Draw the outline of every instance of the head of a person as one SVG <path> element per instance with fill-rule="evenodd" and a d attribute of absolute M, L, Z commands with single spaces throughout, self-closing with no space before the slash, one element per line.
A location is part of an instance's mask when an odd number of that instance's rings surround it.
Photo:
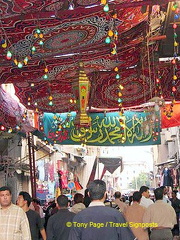
<path fill-rule="evenodd" d="M 57 204 L 58 208 L 62 209 L 66 209 L 68 206 L 68 197 L 64 195 L 59 195 L 61 196 L 58 196 L 57 200 Z"/>
<path fill-rule="evenodd" d="M 133 200 L 133 196 L 129 196 L 129 205 L 131 205 L 131 203 Z"/>
<path fill-rule="evenodd" d="M 167 194 L 167 190 L 166 186 L 162 186 L 160 187 L 163 191 L 163 195 L 166 195 Z"/>
<path fill-rule="evenodd" d="M 84 196 L 80 193 L 76 193 L 74 196 L 74 200 L 75 204 L 79 203 L 83 203 L 84 199 Z"/>
<path fill-rule="evenodd" d="M 149 187 L 145 186 L 141 186 L 139 191 L 142 195 L 143 196 L 146 198 L 149 198 L 150 196 Z"/>
<path fill-rule="evenodd" d="M 88 186 L 90 198 L 93 200 L 100 200 L 104 201 L 105 199 L 106 187 L 106 183 L 104 181 L 100 180 L 95 180 L 91 182 L 90 182 Z"/>
<path fill-rule="evenodd" d="M 12 195 L 11 190 L 8 186 L 4 186 L 0 188 L 0 204 L 2 208 L 7 208 L 11 205 L 12 199 Z"/>
<path fill-rule="evenodd" d="M 68 203 L 68 207 L 71 207 L 71 200 L 69 198 Z"/>
<path fill-rule="evenodd" d="M 85 197 L 89 197 L 89 189 L 85 189 L 84 196 Z"/>
<path fill-rule="evenodd" d="M 154 191 L 155 199 L 158 200 L 162 200 L 163 198 L 163 189 L 161 188 L 156 188 Z"/>
<path fill-rule="evenodd" d="M 118 191 L 117 190 L 114 194 L 114 198 L 116 199 L 120 199 L 121 197 L 121 193 Z"/>
<path fill-rule="evenodd" d="M 177 193 L 178 191 L 177 190 L 173 190 L 172 193 L 172 198 L 176 198 L 177 197 Z"/>
<path fill-rule="evenodd" d="M 142 195 L 139 191 L 135 191 L 133 194 L 133 201 L 136 202 L 140 203 L 142 196 Z"/>
<path fill-rule="evenodd" d="M 32 199 L 29 193 L 24 191 L 21 191 L 19 194 L 17 201 L 17 205 L 22 208 L 22 207 L 26 206 L 29 207 L 32 201 Z"/>
<path fill-rule="evenodd" d="M 33 198 L 32 200 L 32 204 L 35 206 L 40 205 L 40 201 L 36 198 Z"/>
<path fill-rule="evenodd" d="M 126 202 L 126 197 L 124 196 L 122 196 L 121 199 L 122 202 Z"/>

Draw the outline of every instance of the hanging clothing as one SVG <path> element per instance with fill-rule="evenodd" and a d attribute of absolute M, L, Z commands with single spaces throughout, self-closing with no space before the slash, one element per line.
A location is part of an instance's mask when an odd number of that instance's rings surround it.
<path fill-rule="evenodd" d="M 178 169 L 171 169 L 172 182 L 173 186 L 174 187 L 178 187 L 179 185 L 179 174 Z"/>
<path fill-rule="evenodd" d="M 50 181 L 54 181 L 54 164 L 53 163 L 49 163 L 49 170 L 48 168 L 49 175 L 49 179 Z"/>
<path fill-rule="evenodd" d="M 172 186 L 172 182 L 171 171 L 169 168 L 164 168 L 163 172 L 162 172 L 164 176 L 163 181 L 163 186 Z"/>
<path fill-rule="evenodd" d="M 44 165 L 45 172 L 45 176 L 44 181 L 48 181 L 48 175 L 49 167 L 49 163 L 47 161 Z"/>
<path fill-rule="evenodd" d="M 45 160 L 39 160 L 36 162 L 37 168 L 38 166 L 39 176 L 39 180 L 44 181 L 45 177 L 44 161 Z"/>

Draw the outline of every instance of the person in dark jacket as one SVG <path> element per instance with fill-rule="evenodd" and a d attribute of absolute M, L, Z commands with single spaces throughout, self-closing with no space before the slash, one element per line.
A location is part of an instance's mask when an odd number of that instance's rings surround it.
<path fill-rule="evenodd" d="M 44 240 L 46 240 L 46 233 L 39 214 L 35 211 L 30 209 L 29 207 L 31 202 L 32 202 L 32 199 L 29 193 L 24 191 L 21 191 L 19 194 L 17 201 L 17 205 L 23 209 L 27 216 L 29 223 L 31 234 L 31 236 L 32 240 L 38 240 L 40 239 L 39 235 L 39 231 L 42 238 Z"/>
<path fill-rule="evenodd" d="M 75 215 L 75 213 L 70 212 L 68 209 L 68 199 L 65 195 L 61 195 L 57 198 L 57 202 L 58 212 L 51 216 L 48 221 L 47 226 L 47 230 L 46 228 L 47 234 L 47 240 L 55 240 L 53 239 L 60 240 L 67 240 L 71 229 L 70 225 L 67 224 L 69 223 L 71 224 Z"/>
<path fill-rule="evenodd" d="M 172 193 L 172 198 L 170 199 L 172 204 L 172 206 L 174 209 L 176 213 L 177 220 L 177 224 L 175 224 L 174 228 L 172 230 L 173 236 L 179 236 L 180 232 L 179 230 L 179 226 L 178 222 L 179 224 L 180 210 L 180 201 L 177 197 L 177 190 L 174 190 Z"/>
<path fill-rule="evenodd" d="M 84 196 L 84 204 L 86 207 L 87 208 L 91 202 L 91 198 L 89 196 L 89 190 L 87 189 L 85 189 Z"/>
<path fill-rule="evenodd" d="M 92 200 L 88 208 L 84 209 L 75 216 L 72 223 L 72 227 L 70 232 L 68 240 L 98 240 L 100 239 L 107 240 L 111 239 L 116 240 L 134 240 L 135 238 L 132 232 L 128 226 L 128 224 L 122 214 L 117 210 L 113 208 L 109 207 L 105 207 L 104 203 L 106 195 L 106 185 L 104 181 L 100 180 L 95 180 L 90 183 L 88 187 L 90 196 Z"/>

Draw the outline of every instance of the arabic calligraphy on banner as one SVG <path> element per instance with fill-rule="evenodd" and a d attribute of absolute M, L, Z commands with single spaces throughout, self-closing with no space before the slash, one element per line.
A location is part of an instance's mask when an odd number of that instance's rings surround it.
<path fill-rule="evenodd" d="M 90 113 L 89 115 L 91 118 L 91 126 L 87 128 L 84 127 L 78 128 L 74 125 L 74 121 L 76 114 L 75 112 L 67 113 L 56 114 L 50 113 L 44 113 L 42 121 L 46 138 L 54 143 L 65 145 L 77 145 L 83 142 L 88 145 L 103 146 L 114 146 L 147 145 L 151 145 L 160 144 L 160 116 L 158 112 L 158 118 L 152 120 L 150 113 L 146 112 L 139 112 L 125 111 L 123 118 L 123 127 L 120 121 L 121 117 L 118 112 L 105 113 Z"/>

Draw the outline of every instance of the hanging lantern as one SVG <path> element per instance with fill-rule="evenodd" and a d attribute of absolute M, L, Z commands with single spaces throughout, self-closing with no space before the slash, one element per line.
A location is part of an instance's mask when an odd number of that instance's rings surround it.
<path fill-rule="evenodd" d="M 24 64 L 27 65 L 29 59 L 27 58 L 29 57 L 25 57 L 24 60 Z"/>
<path fill-rule="evenodd" d="M 43 77 L 43 79 L 48 79 L 48 75 L 46 74 L 44 74 Z"/>
<path fill-rule="evenodd" d="M 44 43 L 41 39 L 39 42 L 39 46 L 40 44 L 42 46 Z"/>
<path fill-rule="evenodd" d="M 14 59 L 14 64 L 17 65 L 18 65 L 18 63 L 17 59 Z"/>
<path fill-rule="evenodd" d="M 9 61 L 12 57 L 12 53 L 9 51 L 8 50 L 6 57 Z"/>
<path fill-rule="evenodd" d="M 2 47 L 3 48 L 7 48 L 7 42 L 6 41 L 1 45 Z"/>
<path fill-rule="evenodd" d="M 120 79 L 120 75 L 118 73 L 116 76 L 116 79 Z"/>
<path fill-rule="evenodd" d="M 31 50 L 33 51 L 31 52 L 35 52 L 36 51 L 36 47 L 34 46 L 33 45 Z"/>
<path fill-rule="evenodd" d="M 44 70 L 45 74 L 46 73 L 48 72 L 48 68 L 46 67 Z"/>
<path fill-rule="evenodd" d="M 110 5 L 106 4 L 103 9 L 105 11 L 103 12 L 108 12 L 109 10 L 109 6 Z"/>
<path fill-rule="evenodd" d="M 177 28 L 177 24 L 175 22 L 173 25 L 173 29 L 176 29 Z"/>
<path fill-rule="evenodd" d="M 114 35 L 113 31 L 111 30 L 108 31 L 108 36 L 111 37 Z"/>
<path fill-rule="evenodd" d="M 101 0 L 101 4 L 106 5 L 107 3 L 107 1 L 105 0 Z"/>
<path fill-rule="evenodd" d="M 18 66 L 17 64 L 18 68 L 22 68 L 23 67 L 23 63 L 22 62 L 18 62 Z"/>
<path fill-rule="evenodd" d="M 111 52 L 112 56 L 113 55 L 117 54 L 116 49 L 117 48 L 113 48 Z"/>
<path fill-rule="evenodd" d="M 37 35 L 38 34 L 42 33 L 41 32 L 41 31 L 38 27 L 36 30 Z"/>
<path fill-rule="evenodd" d="M 50 100 L 48 104 L 50 105 L 48 106 L 53 106 L 53 102 L 51 101 Z"/>
<path fill-rule="evenodd" d="M 175 74 L 173 77 L 173 80 L 177 80 L 177 76 Z"/>
<path fill-rule="evenodd" d="M 109 44 L 111 41 L 110 37 L 106 37 L 105 42 L 107 44 Z"/>
<path fill-rule="evenodd" d="M 50 95 L 49 98 L 50 101 L 54 98 Z"/>
<path fill-rule="evenodd" d="M 90 82 L 84 70 L 84 65 L 81 61 L 79 64 L 79 67 L 77 75 L 76 73 L 75 79 L 72 84 L 74 94 L 76 98 L 78 109 L 77 115 L 75 119 L 75 125 L 82 126 L 89 126 L 90 124 L 90 118 L 87 114 L 87 110 L 89 97 L 90 87 Z"/>
<path fill-rule="evenodd" d="M 177 47 L 178 45 L 178 44 L 175 40 L 174 42 L 174 47 Z"/>

